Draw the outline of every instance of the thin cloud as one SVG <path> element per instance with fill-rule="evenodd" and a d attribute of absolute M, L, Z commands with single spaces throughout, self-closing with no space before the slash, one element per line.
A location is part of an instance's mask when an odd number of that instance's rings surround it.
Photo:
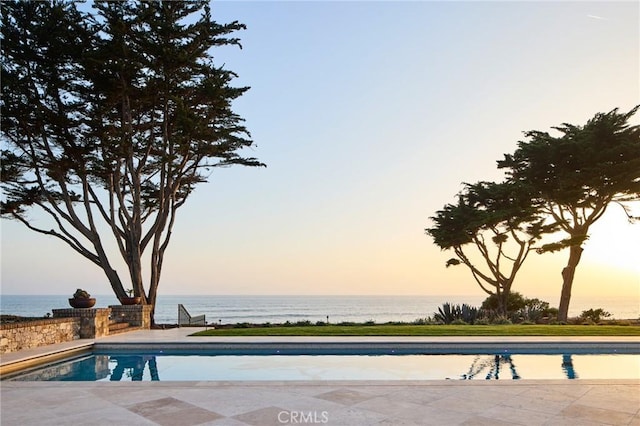
<path fill-rule="evenodd" d="M 600 16 L 594 15 L 587 15 L 588 18 L 599 20 L 607 20 L 609 19 Z"/>

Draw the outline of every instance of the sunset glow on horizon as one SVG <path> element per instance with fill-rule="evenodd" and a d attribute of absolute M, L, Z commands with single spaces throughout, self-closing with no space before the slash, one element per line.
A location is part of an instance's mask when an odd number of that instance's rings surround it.
<path fill-rule="evenodd" d="M 235 85 L 252 87 L 235 105 L 235 111 L 245 119 L 256 146 L 251 153 L 268 167 L 214 169 L 209 182 L 199 186 L 178 214 L 159 289 L 159 294 L 277 295 L 483 295 L 465 266 L 444 267 L 454 253 L 441 251 L 424 232 L 435 212 L 454 200 L 463 182 L 503 179 L 495 161 L 514 151 L 525 130 L 550 131 L 562 122 L 581 125 L 596 114 L 617 108 L 626 112 L 640 103 L 640 5 L 636 2 L 213 2 L 212 14 L 220 23 L 237 20 L 248 27 L 238 34 L 244 49 L 225 47 L 214 53 L 217 62 L 239 75 Z M 29 231 L 20 223 L 2 220 L 2 294 L 70 294 L 79 286 L 97 295 L 111 292 L 103 272 L 59 241 Z M 605 215 L 591 227 L 573 286 L 573 299 L 603 295 L 635 299 L 640 310 L 640 223 L 631 224 L 618 205 L 610 205 Z M 531 253 L 512 288 L 526 296 L 542 298 L 557 307 L 568 250 L 541 255 Z M 117 269 L 123 281 L 129 275 L 121 265 Z M 640 112 L 631 123 L 640 124 Z"/>

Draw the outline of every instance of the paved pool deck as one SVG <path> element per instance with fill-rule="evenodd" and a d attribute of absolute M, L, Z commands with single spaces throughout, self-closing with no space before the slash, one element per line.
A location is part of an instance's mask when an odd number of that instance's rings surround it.
<path fill-rule="evenodd" d="M 309 424 L 342 425 L 625 425 L 640 426 L 640 380 L 584 380 L 454 381 L 292 381 L 249 382 L 245 381 L 209 382 L 0 382 L 0 422 L 3 426 L 18 425 L 250 425 L 259 426 Z M 93 344 L 171 344 L 191 342 L 261 343 L 287 342 L 302 343 L 328 342 L 397 343 L 444 343 L 469 342 L 563 344 L 569 342 L 596 343 L 600 342 L 633 343 L 639 341 L 636 337 L 311 337 L 190 337 L 196 328 L 136 331 L 93 340 L 81 340 L 2 355 L 0 362 L 3 366 L 20 360 Z"/>

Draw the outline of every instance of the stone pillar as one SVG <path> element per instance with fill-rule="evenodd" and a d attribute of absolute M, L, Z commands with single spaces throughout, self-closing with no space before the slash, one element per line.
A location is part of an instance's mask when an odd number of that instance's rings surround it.
<path fill-rule="evenodd" d="M 110 308 L 112 313 L 112 319 L 118 322 L 128 323 L 130 326 L 143 328 L 144 329 L 150 329 L 151 324 L 150 315 L 153 305 L 112 305 L 108 307 Z"/>
<path fill-rule="evenodd" d="M 109 317 L 111 310 L 107 308 L 86 308 L 84 309 L 66 308 L 64 309 L 52 309 L 54 319 L 55 318 L 66 318 L 71 317 L 76 318 L 80 318 L 80 328 L 79 337 L 82 339 L 90 339 L 97 338 L 109 335 Z"/>

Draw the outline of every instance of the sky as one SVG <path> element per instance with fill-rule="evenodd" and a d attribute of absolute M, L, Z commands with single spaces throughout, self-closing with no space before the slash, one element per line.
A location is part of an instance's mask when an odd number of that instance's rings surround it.
<path fill-rule="evenodd" d="M 442 252 L 424 232 L 435 212 L 454 200 L 463 183 L 504 178 L 495 161 L 514 151 L 525 130 L 547 130 L 562 123 L 583 124 L 597 113 L 619 108 L 626 112 L 640 102 L 640 5 L 636 2 L 450 2 L 229 1 L 213 3 L 213 15 L 220 23 L 238 20 L 249 27 L 238 34 L 244 49 L 224 47 L 214 53 L 216 61 L 239 74 L 235 84 L 252 87 L 233 107 L 245 119 L 256 145 L 248 153 L 267 164 L 267 168 L 231 168 L 214 170 L 208 183 L 198 187 L 178 216 L 164 266 L 160 294 L 277 294 L 476 295 L 481 293 L 466 267 L 444 268 L 452 253 Z M 111 292 L 103 272 L 60 242 L 31 232 L 18 223 L 2 220 L 2 294 L 70 294 L 79 286 L 96 295 Z M 573 298 L 606 294 L 640 300 L 640 224 L 630 225 L 621 209 L 614 205 L 592 228 L 573 286 Z M 566 251 L 543 255 L 531 254 L 512 289 L 530 297 L 546 297 L 556 306 L 561 286 L 560 272 L 569 255 Z"/>

